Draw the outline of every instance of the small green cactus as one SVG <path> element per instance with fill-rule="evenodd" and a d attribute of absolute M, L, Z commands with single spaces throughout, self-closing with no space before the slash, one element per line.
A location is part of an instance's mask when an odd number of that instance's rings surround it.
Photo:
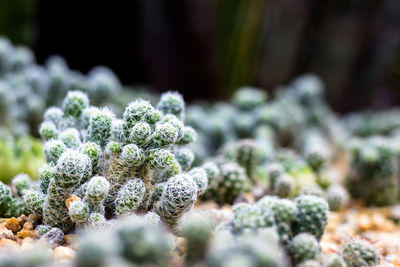
<path fill-rule="evenodd" d="M 81 201 L 75 201 L 71 203 L 68 209 L 68 213 L 72 221 L 76 223 L 77 225 L 81 225 L 86 224 L 87 221 L 89 217 L 89 208 L 85 202 Z"/>
<path fill-rule="evenodd" d="M 111 136 L 111 130 L 112 122 L 114 118 L 114 114 L 106 108 L 100 110 L 90 117 L 90 121 L 87 133 L 86 140 L 92 142 L 97 143 L 100 147 L 104 148 L 107 144 L 108 141 Z"/>
<path fill-rule="evenodd" d="M 43 164 L 39 169 L 39 177 L 40 189 L 42 193 L 46 194 L 47 192 L 48 187 L 51 180 L 54 179 L 54 170 L 53 166 L 47 164 Z"/>
<path fill-rule="evenodd" d="M 172 114 L 181 119 L 182 120 L 184 119 L 183 115 L 184 115 L 185 106 L 183 98 L 179 93 L 175 92 L 167 92 L 162 95 L 159 102 L 156 108 L 163 112 L 163 114 Z"/>
<path fill-rule="evenodd" d="M 159 202 L 156 207 L 156 212 L 161 218 L 164 221 L 170 226 L 174 227 L 180 218 L 183 214 L 185 212 L 192 208 L 193 205 L 197 198 L 198 187 L 192 177 L 189 174 L 183 173 L 170 178 L 165 185 Z"/>
<path fill-rule="evenodd" d="M 351 167 L 346 182 L 347 187 L 350 193 L 353 197 L 363 199 L 367 205 L 374 205 L 381 206 L 390 205 L 396 203 L 399 191 L 398 165 L 395 153 L 388 140 L 384 139 L 381 137 L 374 137 L 366 140 L 355 140 L 352 144 L 351 154 L 352 158 Z"/>
<path fill-rule="evenodd" d="M 381 259 L 380 254 L 377 248 L 368 242 L 364 240 L 355 240 L 347 243 L 344 247 L 342 251 L 342 255 L 348 266 L 351 267 L 375 266 L 379 264 Z"/>
<path fill-rule="evenodd" d="M 257 205 L 252 205 L 244 203 L 240 203 L 233 206 L 234 216 L 232 223 L 235 231 L 238 232 L 260 228 L 274 227 L 275 225 L 274 212 L 273 214 L 272 210 L 262 208 Z"/>
<path fill-rule="evenodd" d="M 67 149 L 67 148 L 63 142 L 58 140 L 50 140 L 44 144 L 43 151 L 45 155 L 47 163 L 48 162 L 49 163 L 56 164 L 62 153 L 64 153 Z"/>
<path fill-rule="evenodd" d="M 295 199 L 295 202 L 297 207 L 297 211 L 295 225 L 294 227 L 295 233 L 309 233 L 315 236 L 318 240 L 321 238 L 327 223 L 327 215 L 329 210 L 327 202 L 322 198 L 317 196 L 311 195 L 302 195 Z"/>
<path fill-rule="evenodd" d="M 65 115 L 72 116 L 72 117 L 79 118 L 85 108 L 89 106 L 89 101 L 87 95 L 79 91 L 69 91 L 63 103 L 63 110 Z"/>
<path fill-rule="evenodd" d="M 192 177 L 198 188 L 198 193 L 197 191 L 198 196 L 202 195 L 206 190 L 208 186 L 208 180 L 207 173 L 204 168 L 200 167 L 195 167 L 197 168 L 193 168 L 189 173 Z"/>
<path fill-rule="evenodd" d="M 58 131 L 54 123 L 50 121 L 44 121 L 40 126 L 39 131 L 41 138 L 46 141 L 53 139 L 57 139 L 58 137 Z"/>
<path fill-rule="evenodd" d="M 211 237 L 213 227 L 213 223 L 206 215 L 199 212 L 191 211 L 183 216 L 179 223 L 179 227 L 178 228 L 183 237 L 185 237 L 187 242 L 187 248 L 186 259 L 187 263 L 192 264 L 196 262 L 200 262 L 205 256 L 208 245 L 209 240 Z"/>
<path fill-rule="evenodd" d="M 334 184 L 329 187 L 326 193 L 327 200 L 329 205 L 329 209 L 332 211 L 336 211 L 348 205 L 350 198 L 348 193 L 346 189 L 342 186 L 338 184 Z"/>
<path fill-rule="evenodd" d="M 330 254 L 324 256 L 323 266 L 330 267 L 347 267 L 347 265 L 345 261 L 342 256 L 338 254 L 334 254 L 330 253 Z"/>
<path fill-rule="evenodd" d="M 187 148 L 179 148 L 174 154 L 176 159 L 180 165 L 183 172 L 189 170 L 193 163 L 195 158 L 193 151 Z"/>
<path fill-rule="evenodd" d="M 143 199 L 145 194 L 146 188 L 144 184 L 140 179 L 136 178 L 128 181 L 120 190 L 115 203 L 115 211 L 117 215 L 126 215 L 132 213 L 136 211 L 140 205 Z"/>
<path fill-rule="evenodd" d="M 172 252 L 172 244 L 168 237 L 166 232 L 161 225 L 150 224 L 145 220 L 141 218 L 135 218 L 135 219 L 118 227 L 116 233 L 119 239 L 121 246 L 121 255 L 128 261 L 133 264 L 144 265 L 167 266 Z"/>
<path fill-rule="evenodd" d="M 43 207 L 45 199 L 45 194 L 39 191 L 33 190 L 26 190 L 23 196 L 23 198 L 26 208 L 32 213 L 36 215 L 42 215 L 43 211 Z"/>
<path fill-rule="evenodd" d="M 275 190 L 274 190 L 278 196 L 282 198 L 286 198 L 292 195 L 295 189 L 295 180 L 291 175 L 287 174 L 283 174 L 277 179 L 275 187 Z"/>
<path fill-rule="evenodd" d="M 299 264 L 308 260 L 311 260 L 316 259 L 320 252 L 320 246 L 317 240 L 313 235 L 306 233 L 300 233 L 293 238 L 290 244 L 290 252 L 295 262 L 295 263 Z"/>
<path fill-rule="evenodd" d="M 244 170 L 241 166 L 234 162 L 223 163 L 220 167 L 220 175 L 215 183 L 215 189 L 217 196 L 217 201 L 222 204 L 226 203 L 233 204 L 236 199 L 242 194 L 248 190 L 248 180 Z"/>
<path fill-rule="evenodd" d="M 25 190 L 29 189 L 31 185 L 31 179 L 28 174 L 21 173 L 14 177 L 11 182 L 14 188 L 15 188 L 18 195 L 19 196 L 23 196 Z"/>

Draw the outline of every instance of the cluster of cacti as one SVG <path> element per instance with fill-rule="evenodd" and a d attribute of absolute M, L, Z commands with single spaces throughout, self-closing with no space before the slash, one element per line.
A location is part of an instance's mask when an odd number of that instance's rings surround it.
<path fill-rule="evenodd" d="M 367 111 L 355 113 L 352 113 L 344 117 L 343 121 L 345 126 L 349 130 L 352 135 L 360 137 L 368 137 L 376 135 L 389 135 L 394 133 L 400 126 L 400 111 L 396 108 L 383 111 Z"/>
<path fill-rule="evenodd" d="M 354 197 L 363 199 L 368 205 L 379 205 L 377 206 L 390 205 L 396 203 L 399 193 L 398 162 L 396 151 L 391 145 L 391 140 L 380 137 L 372 137 L 365 140 L 356 139 L 351 142 L 351 167 L 348 174 L 346 182 L 349 191 Z"/>
<path fill-rule="evenodd" d="M 6 217 L 34 214 L 38 224 L 36 228 L 37 237 L 54 247 L 62 244 L 66 233 L 90 230 L 78 250 L 75 266 L 168 266 L 173 254 L 172 233 L 185 239 L 186 249 L 182 252 L 187 266 L 367 266 L 380 263 L 379 252 L 371 245 L 363 241 L 348 242 L 339 255 L 323 255 L 319 242 L 326 226 L 328 210 L 336 211 L 349 204 L 349 193 L 335 179 L 331 171 L 332 163 L 344 148 L 350 147 L 351 161 L 346 184 L 351 195 L 373 205 L 393 205 L 399 196 L 398 160 L 400 148 L 398 111 L 361 113 L 339 119 L 323 100 L 324 85 L 316 75 L 305 74 L 278 90 L 273 99 L 267 99 L 266 91 L 250 87 L 239 88 L 228 103 L 192 105 L 187 108 L 180 93 L 170 92 L 162 94 L 156 107 L 146 100 L 127 97 L 117 77 L 107 68 L 97 66 L 86 75 L 70 70 L 64 60 L 58 56 L 50 58 L 44 67 L 37 65 L 31 51 L 23 47 L 14 47 L 6 38 L 0 38 L 0 123 L 16 135 L 29 131 L 35 135 L 38 131 L 44 143 L 43 151 L 46 161 L 40 168 L 32 164 L 41 156 L 21 157 L 21 152 L 28 147 L 27 140 L 8 150 L 11 137 L 4 134 L 4 147 L 0 144 L 0 165 L 0 175 L 14 177 L 10 186 L 0 183 L 0 215 Z M 212 216 L 212 212 L 190 211 L 198 200 L 215 202 L 220 205 L 232 205 L 232 215 L 221 222 Z M 38 173 L 40 181 L 34 182 L 28 175 L 13 171 L 19 163 L 12 157 L 14 153 L 33 165 L 22 171 L 33 177 Z M 350 140 L 353 135 L 364 139 Z"/>
<path fill-rule="evenodd" d="M 249 234 L 264 234 L 267 232 L 275 232 L 281 245 L 297 264 L 310 259 L 316 259 L 320 252 L 319 241 L 324 231 L 327 222 L 328 206 L 327 202 L 321 197 L 310 195 L 301 195 L 293 201 L 288 199 L 283 199 L 273 196 L 265 196 L 253 204 L 243 203 L 239 203 L 233 206 L 233 217 L 231 221 L 225 222 L 220 226 L 218 226 L 219 231 L 226 232 L 226 231 L 239 236 Z"/>
<path fill-rule="evenodd" d="M 35 57 L 33 53 L 29 48 L 22 46 L 13 46 L 9 40 L 0 36 L 0 125 L 4 125 L 11 130 L 14 135 L 21 135 L 29 133 L 37 137 L 37 128 L 47 107 L 60 104 L 68 91 L 79 90 L 87 92 L 92 102 L 97 105 L 108 104 L 115 110 L 120 112 L 122 107 L 127 104 L 127 100 L 133 96 L 131 91 L 127 90 L 123 90 L 118 78 L 109 68 L 102 66 L 94 67 L 86 76 L 77 71 L 70 70 L 65 60 L 59 56 L 53 56 L 48 59 L 44 67 L 35 63 Z"/>
<path fill-rule="evenodd" d="M 167 266 L 172 255 L 173 244 L 173 240 L 164 227 L 159 223 L 153 221 L 146 217 L 135 216 L 126 218 L 120 222 L 116 223 L 107 230 L 87 232 L 82 238 L 83 239 L 78 249 L 74 266 L 80 267 L 101 266 Z"/>
<path fill-rule="evenodd" d="M 344 247 L 342 251 L 342 255 L 348 266 L 351 267 L 376 266 L 380 263 L 380 253 L 376 247 L 368 242 L 364 240 L 354 240 L 347 243 Z"/>
<path fill-rule="evenodd" d="M 89 99 L 85 93 L 78 91 L 69 91 L 61 108 L 51 107 L 45 112 L 44 121 L 40 127 L 40 134 L 45 142 L 43 150 L 47 162 L 39 170 L 39 182 L 33 186 L 23 187 L 22 181 L 15 181 L 17 191 L 22 194 L 25 205 L 31 213 L 42 216 L 43 224 L 58 228 L 67 233 L 76 227 L 81 228 L 88 226 L 98 228 L 107 227 L 109 219 L 137 213 L 156 212 L 165 223 L 174 228 L 183 214 L 192 208 L 198 196 L 202 195 L 212 183 L 221 184 L 220 177 L 244 183 L 246 178 L 243 169 L 237 165 L 232 168 L 217 165 L 211 162 L 190 170 L 194 156 L 190 149 L 183 147 L 196 139 L 196 132 L 190 127 L 184 125 L 182 121 L 185 114 L 185 105 L 181 95 L 173 92 L 163 93 L 156 109 L 147 101 L 140 99 L 132 101 L 126 108 L 122 119 L 118 119 L 111 111 L 105 108 L 101 109 L 89 104 Z M 234 185 L 223 194 L 225 200 L 233 201 L 236 195 L 242 192 L 238 186 Z M 231 176 L 237 171 L 237 178 Z"/>

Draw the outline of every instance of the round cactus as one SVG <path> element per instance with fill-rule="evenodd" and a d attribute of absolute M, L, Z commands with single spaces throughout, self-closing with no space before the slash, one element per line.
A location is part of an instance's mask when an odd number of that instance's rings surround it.
<path fill-rule="evenodd" d="M 68 213 L 73 222 L 74 222 L 78 224 L 82 224 L 86 223 L 89 217 L 89 208 L 84 201 L 75 201 L 71 203 L 68 210 Z"/>
<path fill-rule="evenodd" d="M 84 154 L 86 154 L 91 160 L 92 166 L 92 170 L 95 170 L 98 165 L 99 162 L 102 155 L 102 151 L 101 147 L 97 144 L 93 142 L 89 142 L 82 144 L 80 147 L 80 151 Z"/>
<path fill-rule="evenodd" d="M 152 142 L 154 147 L 169 147 L 176 143 L 178 139 L 178 132 L 176 128 L 172 123 L 169 122 L 161 124 L 158 124 L 152 137 Z"/>
<path fill-rule="evenodd" d="M 107 221 L 103 214 L 99 213 L 91 213 L 88 220 L 88 224 L 91 228 L 95 229 L 99 229 L 106 228 L 108 224 L 107 225 Z"/>
<path fill-rule="evenodd" d="M 336 185 L 331 185 L 328 189 L 326 193 L 328 203 L 331 211 L 336 211 L 343 207 L 347 205 L 350 199 L 349 200 L 349 195 L 345 188 L 338 184 L 334 184 Z"/>
<path fill-rule="evenodd" d="M 164 169 L 172 166 L 175 160 L 175 158 L 173 154 L 168 150 L 164 149 L 151 149 L 146 151 L 146 158 L 145 160 L 149 167 L 153 169 Z"/>
<path fill-rule="evenodd" d="M 285 198 L 291 196 L 295 188 L 295 181 L 293 177 L 287 174 L 283 174 L 277 179 L 275 187 L 275 191 L 278 196 L 282 198 Z"/>
<path fill-rule="evenodd" d="M 143 199 L 145 194 L 146 188 L 143 182 L 138 178 L 134 178 L 136 179 L 129 180 L 121 189 L 118 194 L 117 198 L 115 202 L 115 213 L 118 215 L 126 215 L 134 212 L 140 205 Z"/>
<path fill-rule="evenodd" d="M 46 159 L 47 162 L 50 163 L 56 164 L 62 153 L 63 154 L 67 149 L 64 143 L 58 140 L 50 140 L 44 144 L 43 151 L 45 155 Z"/>
<path fill-rule="evenodd" d="M 247 87 L 242 87 L 237 90 L 233 96 L 233 103 L 238 107 L 243 110 L 251 110 L 258 106 L 266 101 L 267 97 L 267 93 L 264 91 L 255 88 Z"/>
<path fill-rule="evenodd" d="M 202 165 L 202 168 L 206 171 L 208 180 L 209 182 L 209 187 L 213 185 L 220 175 L 220 171 L 216 163 L 212 162 L 207 162 Z"/>
<path fill-rule="evenodd" d="M 60 140 L 64 143 L 67 148 L 76 148 L 81 144 L 80 135 L 78 131 L 74 128 L 70 128 L 65 130 L 60 133 L 59 140 Z"/>
<path fill-rule="evenodd" d="M 197 132 L 193 128 L 189 126 L 185 126 L 183 129 L 183 134 L 181 138 L 179 139 L 177 144 L 181 145 L 185 145 L 196 141 L 197 139 Z"/>
<path fill-rule="evenodd" d="M 297 210 L 296 219 L 294 228 L 296 233 L 302 233 L 304 232 L 312 234 L 319 240 L 322 236 L 327 222 L 327 216 L 329 208 L 327 202 L 322 198 L 317 196 L 311 195 L 302 195 L 295 199 Z"/>
<path fill-rule="evenodd" d="M 47 109 L 44 114 L 44 121 L 53 123 L 57 127 L 59 123 L 62 119 L 64 114 L 62 110 L 59 108 L 54 106 Z"/>
<path fill-rule="evenodd" d="M 0 214 L 5 214 L 10 207 L 12 202 L 13 196 L 11 195 L 11 191 L 9 187 L 1 182 L 0 183 Z"/>
<path fill-rule="evenodd" d="M 337 254 L 329 254 L 324 256 L 327 256 L 325 257 L 324 258 L 324 265 L 322 266 L 331 267 L 347 267 L 347 265 L 345 261 L 342 256 L 341 256 Z"/>
<path fill-rule="evenodd" d="M 187 170 L 191 167 L 195 157 L 193 151 L 187 148 L 181 148 L 175 151 L 175 157 L 176 159 L 179 163 L 182 169 L 182 171 L 186 171 Z"/>
<path fill-rule="evenodd" d="M 41 236 L 40 240 L 43 240 L 47 242 L 50 246 L 54 246 L 61 245 L 64 243 L 64 234 L 62 230 L 58 228 L 54 227 Z"/>
<path fill-rule="evenodd" d="M 114 118 L 114 114 L 106 108 L 100 110 L 91 116 L 89 125 L 86 137 L 87 141 L 95 142 L 102 147 L 106 146 L 111 136 L 111 130 L 112 122 Z"/>
<path fill-rule="evenodd" d="M 48 187 L 51 180 L 54 179 L 55 175 L 54 174 L 54 169 L 51 165 L 45 164 L 39 168 L 39 177 L 40 189 L 42 193 L 46 194 L 47 192 Z"/>
<path fill-rule="evenodd" d="M 153 124 L 161 120 L 162 114 L 158 111 L 154 109 L 150 102 L 140 99 L 135 101 L 131 102 L 125 110 L 123 116 L 124 121 L 129 129 L 133 127 L 138 121 L 145 121 L 151 124 Z"/>
<path fill-rule="evenodd" d="M 73 150 L 69 150 L 62 154 L 55 167 L 55 178 L 54 180 L 57 185 L 60 185 L 61 188 L 72 188 L 77 185 L 81 182 L 82 178 L 85 178 L 89 172 L 89 177 L 92 171 L 90 158 L 86 155 Z"/>
<path fill-rule="evenodd" d="M 297 213 L 297 209 L 296 205 L 293 201 L 286 199 L 280 199 L 275 201 L 271 208 L 274 214 L 275 219 L 280 239 L 285 245 L 293 235 L 291 227 Z"/>
<path fill-rule="evenodd" d="M 31 179 L 28 174 L 22 173 L 14 177 L 11 182 L 14 187 L 16 190 L 19 196 L 21 196 L 25 193 L 23 192 L 28 189 L 31 185 Z"/>
<path fill-rule="evenodd" d="M 185 212 L 192 208 L 193 205 L 197 198 L 197 194 L 198 188 L 192 177 L 188 174 L 183 173 L 170 178 L 167 182 L 164 187 L 159 203 L 157 204 L 156 211 L 159 216 L 171 226 L 174 226 L 178 220 L 183 214 Z"/>
<path fill-rule="evenodd" d="M 51 230 L 52 228 L 51 226 L 45 225 L 37 225 L 35 229 L 35 230 L 39 237 L 41 237 Z"/>
<path fill-rule="evenodd" d="M 349 267 L 354 267 L 373 266 L 378 265 L 380 261 L 380 254 L 377 248 L 371 244 L 366 241 L 362 240 L 355 240 L 346 244 L 342 252 L 343 257 Z"/>
<path fill-rule="evenodd" d="M 150 224 L 145 220 L 141 218 L 136 218 L 118 227 L 117 234 L 121 243 L 121 247 L 122 249 L 121 254 L 128 262 L 138 265 L 143 265 L 166 266 L 171 256 L 172 250 L 172 245 L 165 230 L 160 225 Z"/>
<path fill-rule="evenodd" d="M 181 119 L 181 120 L 185 119 L 183 117 L 185 106 L 185 104 L 182 95 L 177 92 L 167 92 L 162 94 L 158 104 L 157 108 L 163 112 L 163 114 L 172 114 Z"/>
<path fill-rule="evenodd" d="M 88 205 L 91 213 L 94 212 L 104 214 L 104 207 L 103 202 L 104 200 L 107 196 L 110 186 L 109 182 L 103 177 L 101 176 L 94 176 L 87 182 L 85 198 L 84 200 Z"/>
<path fill-rule="evenodd" d="M 108 143 L 106 148 L 105 151 L 107 151 L 113 154 L 118 154 L 122 153 L 123 149 L 123 144 L 118 142 L 112 141 Z"/>
<path fill-rule="evenodd" d="M 30 212 L 37 215 L 42 215 L 43 211 L 43 207 L 45 199 L 45 195 L 41 192 L 32 190 L 27 190 L 24 195 L 23 198 L 25 205 Z"/>
<path fill-rule="evenodd" d="M 40 125 L 39 130 L 39 132 L 42 139 L 46 141 L 53 139 L 57 139 L 58 137 L 58 131 L 54 123 L 50 121 L 45 121 Z"/>
<path fill-rule="evenodd" d="M 279 177 L 284 174 L 284 169 L 282 165 L 278 163 L 273 163 L 267 166 L 267 172 L 269 180 L 269 184 L 270 190 L 275 190 L 275 188 L 276 182 Z"/>
<path fill-rule="evenodd" d="M 198 188 L 198 190 L 197 194 L 199 195 L 203 194 L 206 190 L 208 186 L 208 179 L 206 171 L 203 168 L 199 167 L 195 167 L 197 168 L 193 168 L 189 173 L 192 177 L 196 184 Z"/>
<path fill-rule="evenodd" d="M 234 213 L 234 217 L 232 222 L 234 227 L 235 231 L 240 232 L 250 229 L 264 228 L 271 227 L 275 226 L 274 214 L 271 210 L 263 209 L 257 205 L 252 205 L 244 203 L 240 203 L 233 206 Z"/>
<path fill-rule="evenodd" d="M 316 258 L 320 252 L 320 248 L 319 244 L 317 240 L 313 235 L 306 233 L 301 233 L 297 235 L 296 235 L 291 242 L 290 246 L 290 250 L 291 254 L 293 257 L 294 261 L 298 264 L 304 262 L 308 260 L 316 259 Z"/>
<path fill-rule="evenodd" d="M 216 190 L 219 203 L 227 203 L 232 204 L 236 199 L 238 197 L 247 190 L 247 178 L 245 172 L 245 170 L 236 163 L 230 162 L 222 164 L 220 168 L 221 174 L 217 181 L 216 186 Z"/>
<path fill-rule="evenodd" d="M 82 113 L 80 117 L 80 126 L 85 129 L 87 129 L 88 128 L 92 117 L 96 115 L 99 111 L 100 113 L 100 109 L 94 106 L 89 106 L 84 109 L 83 109 Z"/>
<path fill-rule="evenodd" d="M 183 216 L 179 223 L 179 232 L 186 238 L 187 242 L 187 251 L 186 258 L 187 262 L 192 263 L 197 261 L 201 261 L 204 257 L 206 253 L 207 245 L 212 233 L 213 225 L 209 218 L 205 215 L 198 212 L 191 211 Z"/>
<path fill-rule="evenodd" d="M 144 162 L 145 158 L 144 154 L 141 148 L 134 144 L 128 144 L 123 147 L 122 153 L 121 155 L 123 160 L 127 165 L 132 167 L 134 166 L 138 166 L 142 164 Z"/>
<path fill-rule="evenodd" d="M 79 118 L 82 113 L 83 109 L 84 109 L 89 106 L 89 101 L 87 96 L 85 93 L 78 91 L 69 91 L 63 103 L 63 110 L 65 115 L 68 115 L 74 117 Z"/>
<path fill-rule="evenodd" d="M 152 137 L 152 130 L 150 126 L 147 122 L 140 121 L 133 126 L 130 133 L 129 138 L 130 142 L 137 145 L 142 147 L 147 145 L 150 141 Z"/>

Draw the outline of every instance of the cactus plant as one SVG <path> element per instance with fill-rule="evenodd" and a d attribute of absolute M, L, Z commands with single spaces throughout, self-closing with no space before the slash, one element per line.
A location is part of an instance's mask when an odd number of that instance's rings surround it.
<path fill-rule="evenodd" d="M 322 237 L 327 221 L 327 215 L 329 210 L 327 202 L 322 198 L 317 196 L 311 195 L 302 195 L 295 199 L 297 209 L 295 225 L 295 233 L 301 233 L 305 232 L 314 235 L 318 240 Z"/>
<path fill-rule="evenodd" d="M 300 233 L 293 238 L 290 244 L 290 251 L 295 263 L 299 264 L 308 260 L 316 259 L 318 255 L 320 252 L 320 248 L 319 244 L 317 240 L 313 235 L 306 233 Z"/>
<path fill-rule="evenodd" d="M 344 247 L 342 253 L 344 259 L 349 267 L 373 266 L 378 265 L 380 261 L 380 254 L 376 247 L 366 241 L 362 240 L 355 240 L 347 243 Z"/>

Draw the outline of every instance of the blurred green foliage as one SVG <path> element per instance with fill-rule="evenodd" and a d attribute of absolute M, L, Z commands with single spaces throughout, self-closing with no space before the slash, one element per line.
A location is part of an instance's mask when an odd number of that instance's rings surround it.
<path fill-rule="evenodd" d="M 25 173 L 35 180 L 38 178 L 38 170 L 41 165 L 45 163 L 44 156 L 42 152 L 42 143 L 36 139 L 29 137 L 21 137 L 16 139 L 8 135 L 2 135 L 0 137 L 0 182 L 9 183 L 13 177 L 20 173 Z"/>

